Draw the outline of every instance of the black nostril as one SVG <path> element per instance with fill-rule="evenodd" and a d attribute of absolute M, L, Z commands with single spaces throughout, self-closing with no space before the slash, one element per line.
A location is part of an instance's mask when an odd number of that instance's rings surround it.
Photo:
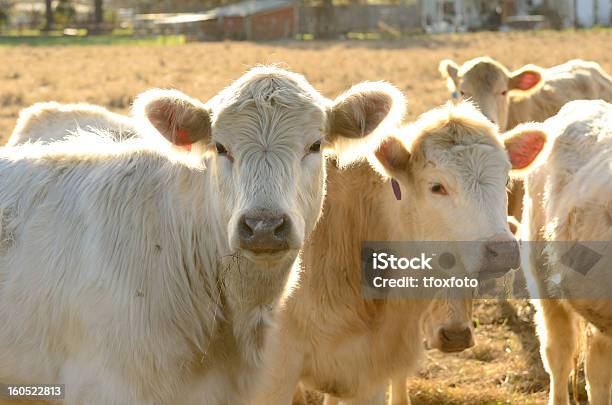
<path fill-rule="evenodd" d="M 274 235 L 276 238 L 284 240 L 285 239 L 289 236 L 290 228 L 290 221 L 287 215 L 283 215 L 283 216 L 279 218 L 279 223 L 274 230 Z"/>
<path fill-rule="evenodd" d="M 494 244 L 488 244 L 486 247 L 487 254 L 488 254 L 493 257 L 497 257 L 498 256 L 498 252 L 496 251 L 496 247 L 498 247 Z"/>
<path fill-rule="evenodd" d="M 252 237 L 254 233 L 253 230 L 254 229 L 249 222 L 249 218 L 243 215 L 239 222 L 239 235 L 241 239 L 247 239 Z"/>

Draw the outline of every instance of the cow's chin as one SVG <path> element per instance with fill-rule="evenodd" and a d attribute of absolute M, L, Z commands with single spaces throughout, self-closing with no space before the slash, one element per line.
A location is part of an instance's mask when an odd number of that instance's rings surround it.
<path fill-rule="evenodd" d="M 243 257 L 260 267 L 267 269 L 273 269 L 281 267 L 285 267 L 291 265 L 296 258 L 299 251 L 298 249 L 289 249 L 273 252 L 255 252 L 242 249 L 240 252 Z"/>

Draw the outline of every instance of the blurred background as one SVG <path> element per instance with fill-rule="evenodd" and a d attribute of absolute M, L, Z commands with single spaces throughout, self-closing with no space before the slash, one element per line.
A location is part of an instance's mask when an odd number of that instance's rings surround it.
<path fill-rule="evenodd" d="M 493 30 L 531 29 L 610 26 L 611 0 L 241 0 L 154 0 L 0 0 L 0 32 L 6 40 L 10 38 L 34 37 L 43 34 L 48 37 L 84 37 L 95 35 L 122 37 L 149 37 L 161 35 L 181 36 L 181 41 L 250 40 L 337 38 L 372 38 L 397 37 L 418 32 L 439 33 Z"/>

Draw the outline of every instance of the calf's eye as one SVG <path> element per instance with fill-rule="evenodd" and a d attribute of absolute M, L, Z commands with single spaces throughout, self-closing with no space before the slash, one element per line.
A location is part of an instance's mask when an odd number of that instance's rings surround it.
<path fill-rule="evenodd" d="M 441 195 L 446 195 L 448 194 L 447 191 L 443 185 L 438 183 L 435 183 L 430 185 L 430 190 L 432 194 Z"/>
<path fill-rule="evenodd" d="M 218 142 L 216 142 L 215 145 L 216 150 L 218 154 L 222 155 L 226 155 L 228 153 L 226 148 L 225 147 L 225 146 Z"/>
<path fill-rule="evenodd" d="M 316 153 L 320 152 L 321 148 L 321 140 L 314 142 L 309 148 L 309 153 Z"/>
<path fill-rule="evenodd" d="M 507 90 L 505 90 L 501 92 L 502 97 L 503 96 L 507 95 Z"/>
<path fill-rule="evenodd" d="M 463 98 L 465 96 L 465 92 L 461 91 L 460 93 Z"/>

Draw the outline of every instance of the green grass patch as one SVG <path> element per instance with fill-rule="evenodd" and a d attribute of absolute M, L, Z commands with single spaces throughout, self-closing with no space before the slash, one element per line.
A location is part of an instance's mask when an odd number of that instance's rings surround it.
<path fill-rule="evenodd" d="M 125 35 L 96 35 L 88 36 L 83 32 L 79 32 L 79 35 L 71 36 L 64 36 L 60 33 L 52 32 L 47 35 L 4 35 L 0 36 L 0 46 L 61 46 L 74 45 L 78 46 L 97 45 L 180 45 L 185 43 L 185 36 L 181 35 L 162 35 L 150 37 L 137 37 Z"/>

